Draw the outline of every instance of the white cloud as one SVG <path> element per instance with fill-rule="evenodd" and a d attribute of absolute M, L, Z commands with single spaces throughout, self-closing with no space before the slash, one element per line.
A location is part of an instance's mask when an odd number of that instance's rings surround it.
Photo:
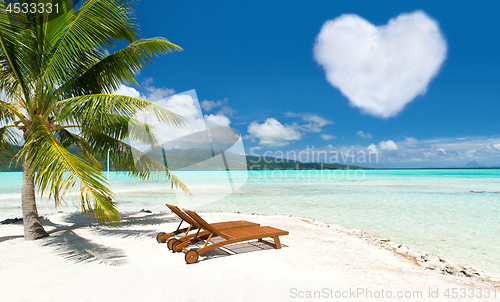
<path fill-rule="evenodd" d="M 302 126 L 305 131 L 308 132 L 318 133 L 322 131 L 322 127 L 326 126 L 325 125 L 331 124 L 334 122 L 325 119 L 316 115 L 310 114 L 308 114 L 303 116 L 303 120 L 310 123 L 303 125 Z"/>
<path fill-rule="evenodd" d="M 236 112 L 235 110 L 228 105 L 228 100 L 229 99 L 225 98 L 223 100 L 219 100 L 215 101 L 206 100 L 202 101 L 200 105 L 205 111 L 209 112 L 213 110 L 215 108 L 220 108 L 217 114 L 227 115 L 231 116 L 235 114 Z"/>
<path fill-rule="evenodd" d="M 386 150 L 382 151 L 380 146 L 372 143 L 368 147 L 361 145 L 346 146 L 340 145 L 335 146 L 331 145 L 327 145 L 317 151 L 335 152 L 347 154 L 348 151 L 357 155 L 361 152 L 376 153 L 376 157 L 372 156 L 372 161 L 367 163 L 363 162 L 356 162 L 360 166 L 405 168 L 418 167 L 422 168 L 437 167 L 463 167 L 465 163 L 473 159 L 479 161 L 482 165 L 494 167 L 500 165 L 499 156 L 500 149 L 496 149 L 494 146 L 500 147 L 500 136 L 484 136 L 480 137 L 468 137 L 462 141 L 455 138 L 441 138 L 425 139 L 419 140 L 417 144 L 409 144 L 405 140 L 393 142 L 397 146 L 397 150 L 388 151 Z M 342 161 L 342 157 L 338 160 Z"/>
<path fill-rule="evenodd" d="M 200 104 L 203 109 L 207 111 L 210 111 L 214 108 L 223 106 L 225 103 L 225 102 L 221 100 L 214 101 L 206 100 L 205 100 L 200 103 Z"/>
<path fill-rule="evenodd" d="M 253 143 L 257 142 L 256 141 L 255 137 L 254 137 L 251 135 L 246 135 L 242 137 L 243 139 L 248 140 L 249 140 Z M 258 147 L 259 149 L 261 148 L 259 147 Z"/>
<path fill-rule="evenodd" d="M 416 138 L 412 137 L 406 137 L 405 139 L 405 143 L 414 144 L 418 143 L 418 140 Z"/>
<path fill-rule="evenodd" d="M 446 151 L 442 148 L 440 148 L 436 150 L 438 151 L 436 152 L 440 152 L 445 155 L 446 155 Z"/>
<path fill-rule="evenodd" d="M 361 137 L 364 138 L 371 139 L 372 137 L 372 135 L 368 133 L 364 133 L 364 132 L 360 130 L 361 131 L 356 132 L 356 135 Z"/>
<path fill-rule="evenodd" d="M 144 78 L 142 82 L 142 85 L 145 86 L 151 86 L 152 82 L 153 84 L 154 82 L 153 78 L 149 77 L 145 78 Z"/>
<path fill-rule="evenodd" d="M 132 87 L 131 87 L 121 84 L 118 89 L 114 92 L 112 93 L 114 94 L 128 96 L 137 98 L 141 98 L 141 93 L 140 95 L 139 91 Z"/>
<path fill-rule="evenodd" d="M 496 144 L 491 145 L 494 146 L 492 147 L 498 150 L 500 150 L 500 143 Z"/>
<path fill-rule="evenodd" d="M 183 127 L 176 129 L 172 132 L 172 127 L 168 127 L 162 126 L 161 137 L 162 141 L 168 141 L 201 131 L 206 130 L 206 124 L 200 109 L 198 101 L 193 96 L 186 94 L 177 94 L 169 98 L 159 101 L 156 104 L 161 106 L 184 117 L 187 121 L 187 124 Z"/>
<path fill-rule="evenodd" d="M 436 22 L 420 11 L 409 14 L 403 14 L 389 21 L 387 25 L 376 27 L 357 15 L 343 15 L 335 19 L 326 22 L 318 35 L 314 48 L 314 58 L 325 70 L 327 80 L 336 87 L 349 99 L 352 106 L 359 107 L 364 112 L 384 118 L 395 116 L 411 101 L 417 96 L 425 93 L 430 82 L 437 74 L 441 65 L 446 58 L 447 46 Z"/>
<path fill-rule="evenodd" d="M 191 91 L 182 94 L 172 95 L 175 91 L 170 88 L 158 88 L 148 85 L 152 82 L 152 78 L 145 79 L 147 95 L 143 95 L 136 89 L 122 84 L 114 93 L 117 94 L 130 96 L 143 99 L 152 102 L 184 117 L 187 121 L 189 123 L 185 126 L 176 130 L 175 133 L 183 133 L 175 136 L 186 135 L 186 131 L 193 132 L 205 130 L 206 126 L 194 90 L 191 96 Z M 159 121 L 153 115 L 148 113 L 143 117 L 150 123 L 159 127 L 172 129 L 173 128 Z"/>
<path fill-rule="evenodd" d="M 255 138 L 260 139 L 259 144 L 269 147 L 280 147 L 288 145 L 289 141 L 296 140 L 300 140 L 302 134 L 290 125 L 284 125 L 280 123 L 280 122 L 273 118 L 268 118 L 264 123 L 260 124 L 256 122 L 252 122 L 248 127 L 248 132 Z"/>
<path fill-rule="evenodd" d="M 170 88 L 159 88 L 152 86 L 147 86 L 145 89 L 148 91 L 147 100 L 151 102 L 155 102 L 155 103 L 166 98 L 175 94 L 175 90 Z"/>
<path fill-rule="evenodd" d="M 300 140 L 302 136 L 308 133 L 320 133 L 325 125 L 333 124 L 333 122 L 314 114 L 286 112 L 284 117 L 293 118 L 299 118 L 308 123 L 304 124 L 299 124 L 297 121 L 290 124 L 282 124 L 274 118 L 268 118 L 264 123 L 252 122 L 248 127 L 249 135 L 242 137 L 245 139 L 250 139 L 253 143 L 257 137 L 260 141 L 259 144 L 270 147 L 279 147 L 288 145 L 290 140 Z M 332 140 L 338 137 L 324 133 L 319 136 L 324 140 Z"/>
<path fill-rule="evenodd" d="M 137 116 L 138 119 L 153 126 L 154 128 L 158 143 L 168 148 L 174 147 L 179 148 L 179 145 L 173 145 L 172 141 L 188 135 L 202 131 L 207 129 L 207 127 L 199 106 L 195 91 L 193 90 L 181 94 L 177 94 L 157 101 L 154 103 L 185 118 L 187 123 L 183 127 L 175 128 L 160 121 L 156 117 L 153 113 L 147 111 Z M 131 141 L 132 145 L 143 152 L 151 147 L 149 145 L 136 141 Z M 157 98 L 161 93 L 160 91 L 166 92 L 169 88 L 162 88 L 157 90 L 152 97 Z M 133 127 L 137 133 L 144 133 L 135 124 L 129 124 Z M 140 96 L 141 98 L 150 101 L 149 97 Z M 207 144 L 208 142 L 203 141 L 198 141 L 199 144 Z"/>
<path fill-rule="evenodd" d="M 472 150 L 467 150 L 465 151 L 465 155 L 469 157 L 474 157 L 477 150 L 475 149 L 470 149 Z"/>
<path fill-rule="evenodd" d="M 200 112 L 198 104 L 192 96 L 183 94 L 178 94 L 173 96 L 168 99 L 158 102 L 158 106 L 159 105 L 180 115 L 187 119 L 190 123 L 194 123 L 195 121 L 203 118 Z"/>
<path fill-rule="evenodd" d="M 294 113 L 289 111 L 285 113 L 285 117 L 291 117 L 300 118 L 304 121 L 309 122 L 306 124 L 301 124 L 295 123 L 291 124 L 297 129 L 305 133 L 319 133 L 322 131 L 322 127 L 333 123 L 332 121 L 325 119 L 319 116 L 314 114 L 302 113 Z"/>
<path fill-rule="evenodd" d="M 372 143 L 373 144 L 371 144 L 367 147 L 367 151 L 370 153 L 378 153 L 378 151 L 376 145 Z"/>
<path fill-rule="evenodd" d="M 151 102 L 155 103 L 166 98 L 171 96 L 175 94 L 175 90 L 171 88 L 162 87 L 158 88 L 152 85 L 154 82 L 153 78 L 148 77 L 150 78 L 145 78 L 142 82 L 143 87 L 147 91 L 147 95 L 142 97 L 144 98 Z"/>
<path fill-rule="evenodd" d="M 145 95 L 141 94 L 138 90 L 132 87 L 121 84 L 117 90 L 112 93 L 116 94 L 129 96 L 144 99 L 150 102 L 156 103 L 157 102 L 175 94 L 175 90 L 170 88 L 157 88 L 153 86 L 149 86 L 153 79 L 149 78 L 149 79 L 145 80 L 146 85 L 145 89 L 148 93 Z"/>
<path fill-rule="evenodd" d="M 390 140 L 386 141 L 381 141 L 379 144 L 380 149 L 382 150 L 386 150 L 391 151 L 398 150 L 398 146 L 397 145 L 394 141 Z"/>
<path fill-rule="evenodd" d="M 326 140 L 333 140 L 337 138 L 337 137 L 330 134 L 324 134 L 324 133 L 320 135 L 321 139 Z"/>
<path fill-rule="evenodd" d="M 223 100 L 219 100 L 215 101 L 205 100 L 200 103 L 201 108 L 208 112 L 209 112 L 216 108 L 220 108 L 216 114 L 205 115 L 205 119 L 208 127 L 229 127 L 231 121 L 228 116 L 232 116 L 237 112 L 228 105 L 228 99 L 226 98 Z"/>
<path fill-rule="evenodd" d="M 229 126 L 231 122 L 229 118 L 223 115 L 218 114 L 216 115 L 211 114 L 209 115 L 205 115 L 205 121 L 208 127 L 229 127 Z"/>
<path fill-rule="evenodd" d="M 122 85 L 113 93 L 130 96 L 147 100 L 178 114 L 186 119 L 187 124 L 180 128 L 175 128 L 159 121 L 152 113 L 143 113 L 138 116 L 139 119 L 155 127 L 155 132 L 158 139 L 159 143 L 165 143 L 165 146 L 170 147 L 168 142 L 195 133 L 205 130 L 209 127 L 229 127 L 231 121 L 224 113 L 233 114 L 234 110 L 227 105 L 227 98 L 222 101 L 213 102 L 216 104 L 212 108 L 220 107 L 220 109 L 216 114 L 202 115 L 201 108 L 194 90 L 179 94 L 172 95 L 176 92 L 170 88 L 158 88 L 150 85 L 154 82 L 151 78 L 147 78 L 142 82 L 145 87 L 146 95 L 142 94 L 134 88 L 124 85 Z M 141 150 L 145 150 L 151 146 L 137 142 L 133 142 L 133 146 Z"/>

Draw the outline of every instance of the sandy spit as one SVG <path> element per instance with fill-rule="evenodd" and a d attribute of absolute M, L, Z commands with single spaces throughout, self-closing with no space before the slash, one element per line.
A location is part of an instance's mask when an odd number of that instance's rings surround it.
<path fill-rule="evenodd" d="M 202 217 L 211 222 L 234 220 L 246 220 L 287 230 L 291 234 L 282 238 L 283 248 L 279 250 L 254 242 L 240 243 L 223 250 L 215 250 L 195 264 L 186 265 L 183 253 L 174 254 L 167 249 L 166 245 L 157 243 L 155 237 L 158 232 L 175 230 L 180 220 L 171 214 L 138 213 L 123 213 L 123 224 L 118 228 L 101 226 L 76 213 L 58 213 L 44 216 L 42 223 L 51 234 L 49 238 L 36 241 L 27 241 L 22 238 L 23 230 L 21 224 L 0 225 L 0 301 L 7 301 L 145 301 L 377 301 L 500 301 L 500 288 L 494 286 L 495 281 L 463 276 L 446 275 L 428 267 L 408 256 L 408 252 L 367 234 L 301 217 L 251 215 L 231 213 L 201 213 Z"/>

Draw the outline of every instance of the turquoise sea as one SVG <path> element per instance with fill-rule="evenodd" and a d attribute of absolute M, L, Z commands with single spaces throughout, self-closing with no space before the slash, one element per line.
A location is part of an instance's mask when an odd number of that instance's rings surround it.
<path fill-rule="evenodd" d="M 154 212 L 166 211 L 164 204 L 168 202 L 205 211 L 220 211 L 268 214 L 281 214 L 309 216 L 321 221 L 338 224 L 348 228 L 361 229 L 406 245 L 415 250 L 428 251 L 459 263 L 472 265 L 500 276 L 500 170 L 480 169 L 441 169 L 437 170 L 412 170 L 318 171 L 243 171 L 231 172 L 230 182 L 225 171 L 198 172 L 182 171 L 175 173 L 187 183 L 194 195 L 194 199 L 186 199 L 183 194 L 175 194 L 164 181 L 159 180 L 142 182 L 136 179 L 129 179 L 125 173 L 111 173 L 110 182 L 121 211 L 135 211 L 148 208 Z M 1 172 L 0 177 L 0 220 L 22 216 L 20 204 L 21 172 Z M 40 214 L 56 212 L 53 203 L 45 198 L 38 201 Z M 68 197 L 68 205 L 58 210 L 75 211 L 72 199 Z"/>

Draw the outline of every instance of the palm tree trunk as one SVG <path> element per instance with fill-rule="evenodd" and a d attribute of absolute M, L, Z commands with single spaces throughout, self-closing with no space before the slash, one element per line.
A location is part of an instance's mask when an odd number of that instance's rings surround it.
<path fill-rule="evenodd" d="M 44 229 L 40 221 L 36 205 L 35 194 L 34 175 L 28 172 L 25 166 L 23 164 L 23 172 L 22 195 L 23 225 L 24 225 L 24 238 L 27 240 L 34 240 L 49 236 L 49 235 Z"/>

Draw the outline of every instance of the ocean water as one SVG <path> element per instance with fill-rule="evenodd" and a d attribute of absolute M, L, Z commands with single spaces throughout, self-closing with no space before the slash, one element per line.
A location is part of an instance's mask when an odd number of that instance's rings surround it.
<path fill-rule="evenodd" d="M 123 173 L 111 173 L 110 182 L 121 211 L 134 211 L 148 209 L 155 212 L 166 211 L 165 203 L 169 202 L 189 208 L 207 211 L 220 211 L 267 214 L 281 214 L 309 216 L 321 221 L 338 224 L 348 228 L 361 229 L 390 239 L 394 242 L 407 244 L 411 249 L 435 253 L 446 259 L 460 263 L 473 265 L 488 272 L 500 275 L 500 199 L 500 170 L 470 169 L 424 170 L 306 171 L 241 171 L 231 172 L 231 187 L 221 179 L 228 179 L 225 171 L 202 172 L 180 171 L 176 173 L 192 190 L 194 198 L 186 199 L 184 194 L 171 190 L 164 180 L 141 181 L 129 178 Z M 0 219 L 21 217 L 20 196 L 22 175 L 18 172 L 1 172 L 0 177 Z M 39 198 L 38 205 L 40 214 L 56 212 L 53 203 L 46 198 Z M 67 205 L 58 210 L 71 211 L 76 210 L 70 195 Z"/>

